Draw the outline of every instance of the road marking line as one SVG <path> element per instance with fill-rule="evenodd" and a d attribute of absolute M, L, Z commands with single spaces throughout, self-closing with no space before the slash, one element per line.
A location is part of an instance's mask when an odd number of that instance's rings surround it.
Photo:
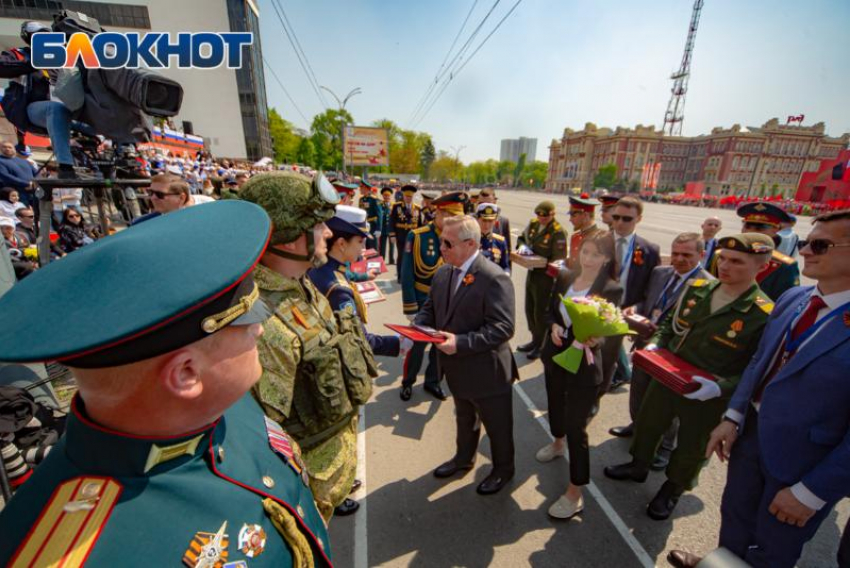
<path fill-rule="evenodd" d="M 361 406 L 358 428 L 357 443 L 357 460 L 356 475 L 362 484 L 358 491 L 363 497 L 359 499 L 360 509 L 355 513 L 354 524 L 354 542 L 353 546 L 354 568 L 368 568 L 368 542 L 367 521 L 368 497 L 366 467 L 366 417 L 365 406 Z"/>
<path fill-rule="evenodd" d="M 590 494 L 597 502 L 614 527 L 635 555 L 643 568 L 655 568 L 655 563 L 618 514 L 593 481 L 586 485 Z M 514 383 L 514 387 L 528 410 L 534 415 L 537 422 L 543 429 L 549 439 L 554 441 L 545 419 L 540 411 L 518 383 Z"/>

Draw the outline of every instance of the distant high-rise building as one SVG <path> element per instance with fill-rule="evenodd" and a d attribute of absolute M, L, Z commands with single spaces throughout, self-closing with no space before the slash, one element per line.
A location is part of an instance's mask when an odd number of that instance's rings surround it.
<path fill-rule="evenodd" d="M 526 154 L 526 164 L 535 161 L 536 157 L 537 138 L 532 138 L 521 137 L 517 139 L 504 139 L 501 141 L 500 160 L 505 161 L 518 162 L 519 158 L 522 154 Z"/>

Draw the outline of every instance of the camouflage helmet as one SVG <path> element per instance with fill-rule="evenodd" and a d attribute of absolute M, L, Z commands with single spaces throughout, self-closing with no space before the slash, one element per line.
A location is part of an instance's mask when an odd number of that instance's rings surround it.
<path fill-rule="evenodd" d="M 313 179 L 298 173 L 289 171 L 278 171 L 258 174 L 249 179 L 239 191 L 239 198 L 259 205 L 267 212 L 272 221 L 273 227 L 270 245 L 275 245 L 293 242 L 316 225 L 332 218 L 335 213 L 335 206 L 339 201 L 339 197 L 335 189 L 320 171 Z"/>

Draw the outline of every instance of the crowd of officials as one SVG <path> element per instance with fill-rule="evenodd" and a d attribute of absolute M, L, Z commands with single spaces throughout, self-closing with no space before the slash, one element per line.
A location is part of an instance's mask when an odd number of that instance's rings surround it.
<path fill-rule="evenodd" d="M 457 432 L 455 456 L 433 470 L 442 479 L 473 469 L 482 425 L 492 443 L 492 469 L 476 488 L 480 495 L 498 494 L 514 477 L 512 383 L 520 378 L 516 357 L 543 360 L 552 441 L 535 453 L 541 464 L 569 455 L 569 480 L 547 510 L 554 519 L 570 519 L 584 509 L 583 487 L 591 481 L 587 426 L 616 382 L 630 379 L 629 424 L 610 429 L 613 436 L 632 438 L 629 463 L 607 464 L 606 477 L 643 484 L 652 470 L 665 471 L 665 481 L 645 510 L 652 520 L 669 519 L 683 493 L 692 490 L 712 453 L 731 464 L 721 509 L 720 546 L 755 567 L 791 567 L 835 503 L 850 494 L 850 391 L 839 364 L 850 356 L 850 211 L 837 211 L 817 218 L 812 233 L 800 239 L 792 230 L 794 218 L 775 204 L 756 202 L 740 207 L 741 230 L 723 232 L 719 218 L 708 217 L 699 231 L 679 234 L 672 240 L 670 263 L 662 262 L 659 246 L 638 234 L 644 203 L 633 196 L 570 197 L 569 228 L 558 219 L 554 202 L 542 201 L 515 242 L 494 190 L 430 193 L 414 185 L 374 187 L 368 180 L 249 167 L 149 154 L 148 210 L 129 217 L 129 227 L 106 238 L 87 232 L 78 206 L 63 208 L 56 262 L 28 276 L 0 301 L 12 324 L 0 333 L 0 361 L 59 361 L 73 370 L 79 385 L 61 447 L 35 469 L 11 476 L 18 493 L 0 515 L 0 560 L 15 565 L 42 565 L 50 560 L 114 565 L 114 558 L 143 558 L 155 564 L 217 565 L 239 560 L 330 566 L 332 557 L 325 527 L 334 515 L 355 514 L 358 412 L 371 396 L 377 356 L 404 357 L 399 397 L 408 402 L 428 350 L 423 390 L 445 401 L 444 379 L 454 399 Z M 590 338 L 577 372 L 568 372 L 554 360 L 577 337 L 561 299 L 596 296 L 617 305 L 637 335 L 632 343 L 622 337 Z M 411 333 L 377 335 L 356 282 L 376 279 L 376 272 L 356 273 L 350 267 L 371 248 L 395 268 Z M 668 350 L 705 372 L 695 390 L 680 396 L 630 364 L 630 350 Z M 81 322 L 76 334 L 34 344 L 16 334 L 24 316 L 32 327 L 57 316 Z M 135 537 L 139 520 L 170 513 L 186 531 L 170 531 L 153 551 Z M 512 270 L 527 266 L 523 303 L 532 341 L 511 349 L 516 323 Z M 16 224 L 0 221 L 8 248 L 38 234 L 15 200 L 7 199 Z M 55 296 L 43 302 L 44 290 L 76 290 L 85 271 L 90 288 L 71 305 Z M 673 566 L 697 566 L 700 556 L 676 550 L 667 558 Z M 813 287 L 799 287 L 798 251 Z M 30 333 L 53 338 L 55 330 L 30 328 Z M 158 282 L 156 299 L 144 290 L 150 281 Z M 220 231 L 238 217 L 240 232 Z M 223 192 L 230 198 L 203 208 Z M 434 339 L 413 342 L 417 332 Z"/>

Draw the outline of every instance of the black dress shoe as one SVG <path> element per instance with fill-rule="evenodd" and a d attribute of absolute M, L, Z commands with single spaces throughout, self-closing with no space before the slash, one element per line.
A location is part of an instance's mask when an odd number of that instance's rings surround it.
<path fill-rule="evenodd" d="M 649 517 L 655 520 L 665 520 L 669 518 L 677 504 L 684 490 L 672 482 L 668 480 L 662 486 L 654 498 L 652 499 L 647 508 L 647 513 Z"/>
<path fill-rule="evenodd" d="M 412 395 L 412 388 L 408 386 L 404 386 L 401 390 L 400 395 L 401 400 L 406 401 L 410 400 L 410 399 Z"/>
<path fill-rule="evenodd" d="M 517 347 L 517 351 L 522 352 L 527 352 L 531 351 L 535 348 L 536 344 L 532 341 L 525 344 L 523 344 Z"/>
<path fill-rule="evenodd" d="M 670 565 L 676 568 L 695 568 L 702 558 L 683 550 L 672 550 L 667 556 L 667 560 Z"/>
<path fill-rule="evenodd" d="M 470 464 L 463 466 L 458 466 L 453 459 L 447 462 L 446 462 L 435 469 L 433 473 L 436 478 L 445 478 L 450 477 L 459 472 L 466 472 L 472 469 L 474 464 Z"/>
<path fill-rule="evenodd" d="M 334 509 L 334 516 L 346 516 L 350 515 L 354 513 L 358 510 L 360 506 L 358 502 L 348 498 L 346 498 L 343 503 L 338 506 Z"/>
<path fill-rule="evenodd" d="M 433 386 L 429 385 L 425 385 L 424 390 L 429 393 L 436 398 L 442 401 L 446 400 L 447 396 L 439 385 Z"/>
<path fill-rule="evenodd" d="M 476 492 L 482 495 L 489 495 L 497 493 L 513 478 L 514 473 L 506 475 L 493 473 L 483 480 L 477 487 Z"/>
<path fill-rule="evenodd" d="M 633 462 L 612 466 L 608 466 L 604 468 L 604 473 L 606 477 L 617 480 L 628 480 L 640 483 L 646 482 L 648 474 L 648 468 L 642 466 Z"/>
<path fill-rule="evenodd" d="M 528 360 L 535 360 L 540 358 L 541 354 L 540 349 L 536 347 L 531 350 L 525 355 Z"/>
<path fill-rule="evenodd" d="M 356 492 L 362 485 L 362 481 L 358 479 L 355 479 L 350 490 L 350 494 L 352 494 Z"/>
<path fill-rule="evenodd" d="M 620 388 L 620 387 L 629 383 L 630 381 L 627 379 L 623 379 L 621 380 L 612 380 L 612 381 L 608 389 L 608 392 L 613 392 Z"/>
<path fill-rule="evenodd" d="M 613 427 L 609 429 L 609 433 L 613 436 L 621 438 L 627 438 L 633 436 L 634 430 L 634 424 L 630 424 L 626 426 L 619 426 Z"/>
<path fill-rule="evenodd" d="M 666 469 L 669 464 L 670 460 L 670 453 L 664 450 L 660 450 L 655 456 L 650 466 L 651 471 L 662 471 Z"/>

